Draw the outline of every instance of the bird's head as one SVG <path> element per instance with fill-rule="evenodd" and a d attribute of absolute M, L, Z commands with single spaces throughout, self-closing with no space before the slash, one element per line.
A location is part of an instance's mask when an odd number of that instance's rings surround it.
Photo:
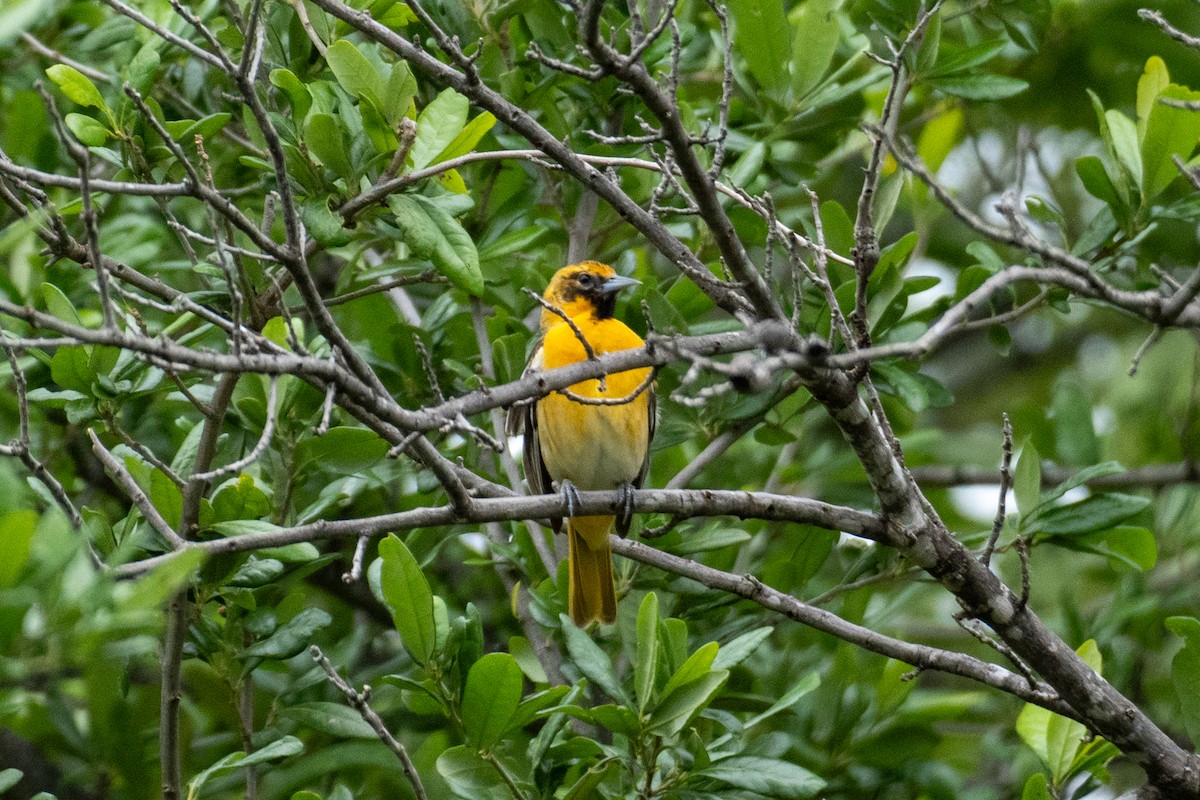
<path fill-rule="evenodd" d="M 544 294 L 544 299 L 572 318 L 591 315 L 598 319 L 611 318 L 614 313 L 617 293 L 623 288 L 640 284 L 637 280 L 617 275 L 613 267 L 594 261 L 586 261 L 561 268 L 555 273 Z M 544 330 L 560 322 L 562 318 L 548 310 L 542 310 L 541 326 Z"/>

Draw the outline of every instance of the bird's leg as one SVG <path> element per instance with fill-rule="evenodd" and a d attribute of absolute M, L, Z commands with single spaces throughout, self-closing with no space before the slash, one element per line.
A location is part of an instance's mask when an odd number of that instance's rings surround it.
<path fill-rule="evenodd" d="M 627 481 L 618 486 L 619 497 L 616 521 L 616 528 L 620 538 L 626 538 L 630 528 L 634 511 L 634 487 Z"/>
<path fill-rule="evenodd" d="M 566 516 L 571 517 L 576 516 L 578 508 L 581 503 L 577 489 L 571 481 L 567 479 L 562 479 L 558 484 L 559 491 L 564 496 L 567 505 L 566 512 Z"/>

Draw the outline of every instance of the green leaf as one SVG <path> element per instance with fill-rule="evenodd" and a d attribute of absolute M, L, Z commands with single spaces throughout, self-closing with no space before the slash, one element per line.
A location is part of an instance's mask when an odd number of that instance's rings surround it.
<path fill-rule="evenodd" d="M 1026 81 L 1012 77 L 986 73 L 978 73 L 972 72 L 929 79 L 930 85 L 946 94 L 966 99 L 984 101 L 1006 99 L 1022 92 L 1030 86 Z"/>
<path fill-rule="evenodd" d="M 629 707 L 609 704 L 593 707 L 590 711 L 590 717 L 596 723 L 613 732 L 632 738 L 637 736 L 640 728 L 639 716 Z"/>
<path fill-rule="evenodd" d="M 360 101 L 359 109 L 362 119 L 363 128 L 377 153 L 389 154 L 394 152 L 398 145 L 398 139 L 391 126 L 374 102 L 366 97 L 362 97 Z"/>
<path fill-rule="evenodd" d="M 73 112 L 65 115 L 64 121 L 67 127 L 82 144 L 89 147 L 96 147 L 103 146 L 111 136 L 109 130 L 102 124 L 91 117 L 83 114 Z"/>
<path fill-rule="evenodd" d="M 207 559 L 208 554 L 198 549 L 186 549 L 173 555 L 170 559 L 156 567 L 136 583 L 134 591 L 124 600 L 123 605 L 129 609 L 160 609 L 169 598 L 190 581 L 195 572 Z"/>
<path fill-rule="evenodd" d="M 840 38 L 840 28 L 838 8 L 841 0 L 806 0 L 791 14 L 795 25 L 792 42 L 791 73 L 791 85 L 795 97 L 802 97 L 818 84 L 830 66 Z"/>
<path fill-rule="evenodd" d="M 63 64 L 57 64 L 46 69 L 46 74 L 58 87 L 67 98 L 79 105 L 101 109 L 111 118 L 111 114 L 100 92 L 91 80 L 73 67 Z"/>
<path fill-rule="evenodd" d="M 1145 128 L 1145 134 L 1140 143 L 1140 159 L 1144 169 L 1141 184 L 1143 202 L 1148 202 L 1158 195 L 1181 174 L 1172 157 L 1177 155 L 1184 163 L 1189 159 L 1200 136 L 1200 113 L 1190 110 L 1167 105 L 1160 101 L 1167 99 L 1193 102 L 1200 99 L 1200 94 L 1178 85 L 1170 85 L 1163 90 L 1152 107 Z"/>
<path fill-rule="evenodd" d="M 774 626 L 764 626 L 744 633 L 720 647 L 712 665 L 714 669 L 730 669 L 740 663 L 752 654 L 770 635 L 774 630 Z"/>
<path fill-rule="evenodd" d="M 343 704 L 331 702 L 308 702 L 285 707 L 279 713 L 280 718 L 292 721 L 301 726 L 327 734 L 336 738 L 376 739 L 377 735 L 371 725 L 364 721 L 358 712 Z"/>
<path fill-rule="evenodd" d="M 417 119 L 417 132 L 410 153 L 413 169 L 420 169 L 434 162 L 435 157 L 448 147 L 465 128 L 469 111 L 469 100 L 452 89 L 445 89 L 421 111 Z"/>
<path fill-rule="evenodd" d="M 769 718 L 791 707 L 803 697 L 815 690 L 820 684 L 821 680 L 818 672 L 810 672 L 767 709 L 746 722 L 744 727 L 748 729 L 755 726 Z"/>
<path fill-rule="evenodd" d="M 312 104 L 312 96 L 307 86 L 290 70 L 282 68 L 271 70 L 269 77 L 271 83 L 286 94 L 292 109 L 292 117 L 297 126 L 305 119 Z"/>
<path fill-rule="evenodd" d="M 195 776 L 188 784 L 188 800 L 194 800 L 202 787 L 211 779 L 240 769 L 299 754 L 304 751 L 303 742 L 292 736 L 285 736 L 249 754 L 239 751 L 224 757 L 205 770 Z"/>
<path fill-rule="evenodd" d="M 490 798 L 492 789 L 501 785 L 501 778 L 492 765 L 485 761 L 469 746 L 459 745 L 443 751 L 436 759 L 436 769 L 449 786 L 456 796 L 470 800 Z"/>
<path fill-rule="evenodd" d="M 663 688 L 662 694 L 664 698 L 678 687 L 695 680 L 710 672 L 719 650 L 719 645 L 715 642 L 709 642 L 697 649 L 679 668 Z"/>
<path fill-rule="evenodd" d="M 380 109 L 389 123 L 394 127 L 408 112 L 418 89 L 418 84 L 406 62 L 397 60 L 392 66 L 387 85 Z M 398 3 L 397 7 L 403 5 Z"/>
<path fill-rule="evenodd" d="M 330 207 L 328 197 L 310 197 L 305 201 L 301 209 L 302 218 L 307 232 L 319 243 L 328 248 L 343 246 L 351 241 L 350 233 L 344 226 L 344 219 Z M 283 344 L 290 349 L 290 345 L 285 340 Z"/>
<path fill-rule="evenodd" d="M 345 39 L 340 39 L 330 44 L 326 51 L 325 58 L 339 85 L 354 97 L 366 96 L 378 101 L 384 94 L 384 83 L 377 69 L 352 43 Z"/>
<path fill-rule="evenodd" d="M 646 731 L 662 736 L 671 736 L 680 732 L 690 720 L 712 701 L 728 677 L 728 670 L 715 670 L 704 674 L 691 681 L 670 689 L 664 688 L 662 697 L 651 713 Z"/>
<path fill-rule="evenodd" d="M 760 85 L 772 91 L 782 91 L 788 84 L 788 65 L 792 52 L 792 31 L 786 16 L 782 0 L 733 0 L 727 4 L 734 24 L 733 44 L 736 52 L 745 59 L 748 69 Z"/>
<path fill-rule="evenodd" d="M 305 141 L 310 152 L 324 165 L 340 176 L 349 179 L 354 176 L 354 170 L 349 158 L 345 142 L 341 123 L 330 114 L 316 113 L 309 116 L 305 131 Z"/>
<path fill-rule="evenodd" d="M 323 435 L 305 439 L 296 446 L 294 458 L 297 472 L 313 468 L 342 475 L 358 475 L 378 463 L 387 453 L 388 443 L 371 430 L 340 425 L 330 429 Z"/>
<path fill-rule="evenodd" d="M 1089 497 L 1075 503 L 1050 509 L 1038 514 L 1034 527 L 1038 533 L 1048 536 L 1065 536 L 1106 529 L 1145 509 L 1151 502 L 1149 498 L 1118 493 L 1108 493 Z"/>
<path fill-rule="evenodd" d="M 1136 95 L 1136 113 L 1139 139 L 1144 141 L 1147 122 L 1162 92 L 1170 83 L 1169 73 L 1164 61 L 1158 56 L 1152 56 L 1147 59 L 1143 72 L 1138 81 Z"/>
<path fill-rule="evenodd" d="M 1000 54 L 1008 44 L 1004 39 L 998 39 L 958 49 L 943 49 L 939 56 L 933 77 L 943 77 L 971 71 L 977 71 L 977 68 L 990 61 Z"/>
<path fill-rule="evenodd" d="M 636 629 L 636 658 L 634 670 L 634 686 L 639 710 L 644 711 L 649 704 L 653 694 L 658 663 L 659 647 L 658 627 L 659 619 L 657 594 L 650 592 L 643 599 L 639 607 Z"/>
<path fill-rule="evenodd" d="M 1107 461 L 1087 467 L 1056 486 L 1046 491 L 1041 498 L 1041 504 L 1049 504 L 1060 498 L 1071 490 L 1097 478 L 1120 473 L 1125 471 L 1121 464 L 1115 461 Z"/>
<path fill-rule="evenodd" d="M 715 550 L 749 541 L 751 535 L 746 531 L 735 528 L 710 528 L 697 533 L 690 532 L 662 545 L 663 549 L 678 555 L 688 555 Z M 794 441 L 795 437 L 788 434 L 786 442 Z M 764 442 L 756 430 L 756 441 Z"/>
<path fill-rule="evenodd" d="M 215 523 L 210 526 L 210 530 L 217 532 L 226 537 L 257 534 L 267 534 L 281 530 L 280 526 L 265 520 L 249 519 L 237 519 Z"/>
<path fill-rule="evenodd" d="M 526 637 L 514 636 L 509 638 L 509 651 L 516 660 L 526 676 L 535 684 L 544 684 L 550 682 L 543 667 L 539 661 L 533 648 Z"/>
<path fill-rule="evenodd" d="M 607 757 L 593 764 L 568 789 L 562 800 L 590 800 L 603 796 L 597 788 L 603 783 L 621 767 L 622 759 L 615 757 Z"/>
<path fill-rule="evenodd" d="M 1031 441 L 1027 441 L 1023 446 L 1014 469 L 1013 488 L 1018 509 L 1022 517 L 1022 525 L 1040 504 L 1041 468 L 1040 455 Z"/>
<path fill-rule="evenodd" d="M 560 615 L 565 640 L 570 660 L 589 681 L 600 688 L 611 698 L 625 705 L 631 705 L 628 696 L 615 678 L 613 666 L 608 656 L 599 648 L 588 634 L 577 627 L 564 615 Z"/>
<path fill-rule="evenodd" d="M 0 529 L 3 533 L 0 537 L 0 591 L 14 586 L 28 558 L 39 518 L 37 512 L 30 510 L 8 512 L 0 517 Z"/>
<path fill-rule="evenodd" d="M 381 581 L 382 593 L 392 612 L 394 625 L 401 636 L 403 644 L 413 658 L 422 665 L 428 662 L 435 652 L 436 636 L 432 591 L 416 560 L 400 539 L 392 534 L 379 543 L 379 552 L 382 560 Z"/>
<path fill-rule="evenodd" d="M 734 789 L 740 789 L 773 798 L 783 798 L 789 800 L 802 800 L 816 795 L 827 784 L 824 780 L 808 770 L 790 762 L 777 759 L 758 756 L 736 756 L 715 762 L 706 768 L 695 773 L 696 777 L 702 777 L 718 781 Z"/>
<path fill-rule="evenodd" d="M 965 122 L 965 116 L 961 108 L 951 107 L 925 124 L 917 141 L 917 150 L 918 154 L 929 170 L 935 174 L 949 155 L 962 139 Z"/>
<path fill-rule="evenodd" d="M 560 685 L 552 687 L 529 696 L 522 701 L 510 719 L 507 728 L 510 731 L 521 729 L 533 721 L 546 715 L 547 710 L 559 703 L 570 691 L 570 687 Z"/>
<path fill-rule="evenodd" d="M 1055 800 L 1049 789 L 1049 786 L 1045 775 L 1040 772 L 1030 776 L 1024 786 L 1022 791 L 1021 800 Z"/>
<path fill-rule="evenodd" d="M 1059 786 L 1068 775 L 1077 753 L 1087 733 L 1085 726 L 1035 705 L 1026 704 L 1017 718 L 1016 729 L 1021 738 L 1039 757 L 1050 770 L 1054 785 Z M 1101 666 L 1099 650 L 1093 640 L 1088 640 L 1076 652 L 1098 673 Z"/>
<path fill-rule="evenodd" d="M 224 521 L 261 518 L 271 512 L 270 500 L 250 475 L 242 474 L 235 481 L 227 482 L 221 486 L 213 496 L 212 503 L 214 514 L 214 521 L 220 522 Z"/>
<path fill-rule="evenodd" d="M 1153 533 L 1146 528 L 1131 526 L 1116 526 L 1106 529 L 1068 536 L 1055 537 L 1049 540 L 1052 544 L 1073 550 L 1101 555 L 1110 559 L 1117 566 L 1127 566 L 1142 572 L 1153 568 L 1157 560 L 1157 545 Z"/>
<path fill-rule="evenodd" d="M 501 740 L 521 701 L 523 678 L 521 668 L 510 654 L 497 652 L 484 655 L 470 669 L 462 701 L 462 721 L 464 733 L 469 741 L 481 750 L 489 750 Z"/>
<path fill-rule="evenodd" d="M 1141 158 L 1137 131 L 1135 123 L 1122 113 L 1114 109 L 1109 109 L 1104 115 L 1111 138 L 1111 144 L 1116 157 L 1129 176 L 1133 188 L 1143 185 L 1143 164 Z"/>
<path fill-rule="evenodd" d="M 476 249 L 472 239 L 455 219 L 432 200 L 417 194 L 390 195 L 388 202 L 406 242 L 418 257 L 429 259 L 439 271 L 458 287 L 475 296 L 481 295 L 485 289 Z"/>
<path fill-rule="evenodd" d="M 1193 741 L 1200 741 L 1200 621 L 1190 617 L 1175 616 L 1165 619 L 1165 625 L 1171 632 L 1184 639 L 1184 647 L 1176 653 L 1172 661 L 1172 681 L 1179 701 L 1185 728 Z"/>
<path fill-rule="evenodd" d="M 122 70 L 123 79 L 138 91 L 144 94 L 151 90 L 161 59 L 156 48 L 162 43 L 152 40 L 142 46 L 131 61 Z"/>
<path fill-rule="evenodd" d="M 178 485 L 159 469 L 155 468 L 150 474 L 150 483 L 148 493 L 151 502 L 171 527 L 177 529 L 181 521 L 183 500 L 182 492 Z"/>
<path fill-rule="evenodd" d="M 472 602 L 468 602 L 465 609 L 466 615 L 456 619 L 453 626 L 458 633 L 458 650 L 456 662 L 460 678 L 465 686 L 470 669 L 483 654 L 483 635 L 482 622 L 478 609 Z"/>
<path fill-rule="evenodd" d="M 490 112 L 485 112 L 472 119 L 442 151 L 431 160 L 430 164 L 438 164 L 466 154 L 472 151 L 482 138 L 495 125 L 496 119 Z"/>
<path fill-rule="evenodd" d="M 917 51 L 913 71 L 919 75 L 924 75 L 929 73 L 934 69 L 941 51 L 942 18 L 941 13 L 936 13 L 929 21 L 920 40 L 920 45 Z"/>
<path fill-rule="evenodd" d="M 332 617 L 320 608 L 305 608 L 284 625 L 279 628 L 267 638 L 245 649 L 242 654 L 244 658 L 265 658 L 281 660 L 297 655 L 311 643 L 313 634 L 316 630 L 332 624 Z"/>

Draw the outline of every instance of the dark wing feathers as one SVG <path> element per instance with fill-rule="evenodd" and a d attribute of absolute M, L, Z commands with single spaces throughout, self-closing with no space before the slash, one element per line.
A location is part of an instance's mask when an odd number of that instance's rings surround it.
<path fill-rule="evenodd" d="M 523 459 L 526 477 L 531 494 L 553 494 L 553 484 L 543 462 L 538 431 L 536 404 L 532 402 L 509 409 L 506 428 L 509 436 L 523 433 Z M 540 345 L 532 356 L 523 373 L 522 378 L 539 369 L 541 364 L 541 350 Z M 556 533 L 561 531 L 562 518 L 550 518 L 551 526 Z"/>

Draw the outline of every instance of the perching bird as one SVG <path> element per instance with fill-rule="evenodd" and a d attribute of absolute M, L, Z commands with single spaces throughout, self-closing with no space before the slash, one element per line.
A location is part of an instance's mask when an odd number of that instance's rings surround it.
<path fill-rule="evenodd" d="M 568 387 L 567 392 L 583 398 L 607 399 L 614 404 L 587 404 L 555 391 L 534 404 L 510 411 L 509 430 L 512 435 L 524 430 L 524 465 L 531 490 L 537 494 L 553 492 L 552 481 L 567 497 L 570 512 L 575 489 L 601 490 L 641 488 L 649 466 L 649 445 L 655 429 L 655 402 L 648 367 L 607 375 L 604 381 L 586 380 Z M 546 302 L 572 320 L 579 333 L 558 314 L 546 308 L 541 316 L 542 341 L 530 360 L 526 372 L 553 369 L 586 360 L 589 356 L 580 339 L 581 334 L 595 355 L 642 347 L 643 339 L 613 315 L 618 291 L 640 282 L 617 275 L 611 267 L 595 261 L 586 261 L 557 270 L 543 296 Z M 597 619 L 611 623 L 617 614 L 609 534 L 615 522 L 622 537 L 628 532 L 632 514 L 632 496 L 627 494 L 620 516 L 570 516 L 567 524 L 569 552 L 569 614 L 580 628 Z M 561 520 L 553 519 L 554 530 L 560 530 Z"/>

